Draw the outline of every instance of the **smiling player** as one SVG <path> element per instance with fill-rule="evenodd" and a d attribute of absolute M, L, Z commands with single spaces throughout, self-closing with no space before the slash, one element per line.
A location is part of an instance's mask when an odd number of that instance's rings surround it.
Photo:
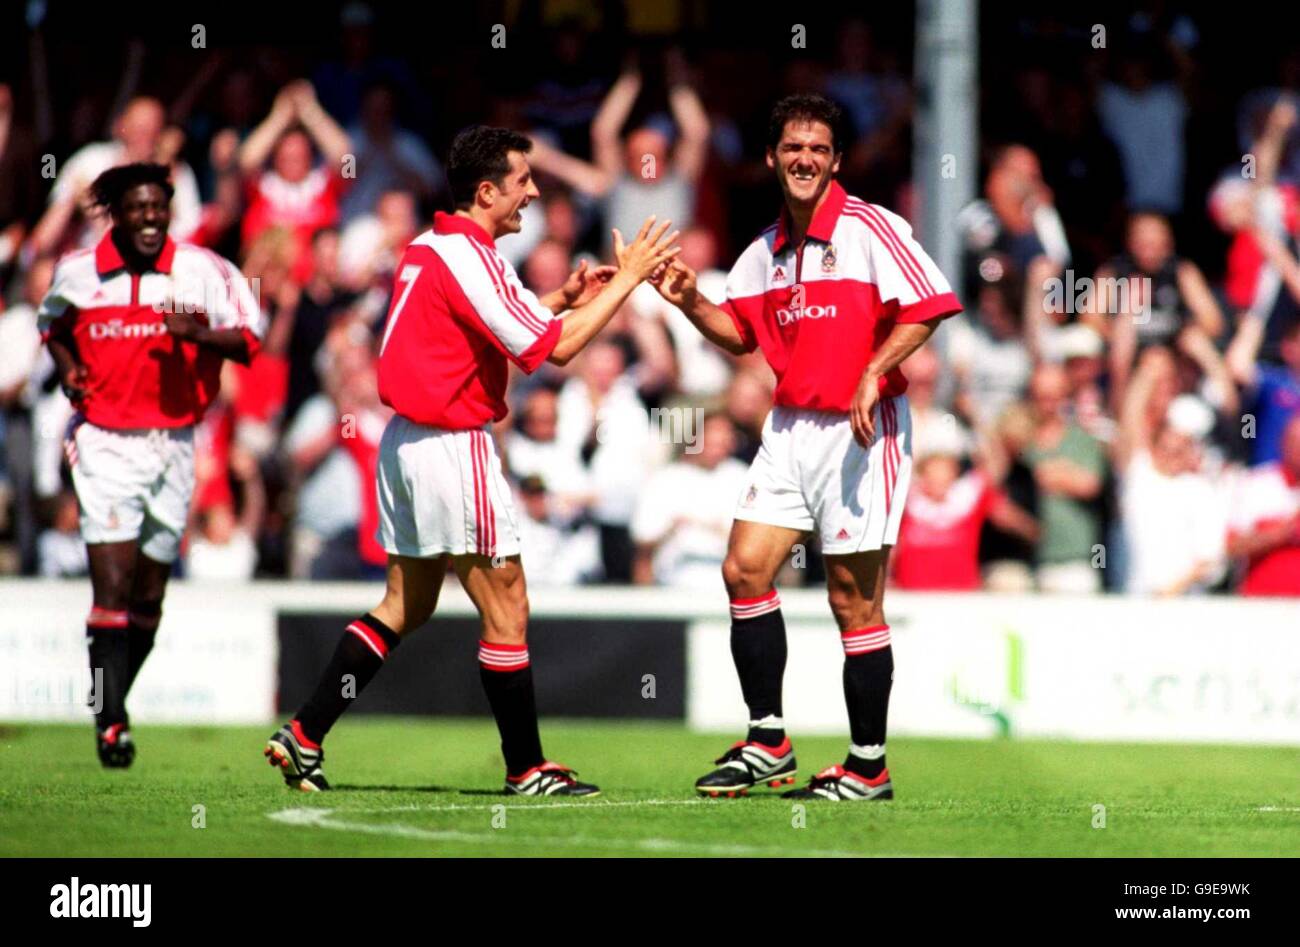
<path fill-rule="evenodd" d="M 606 325 L 641 281 L 677 255 L 667 221 L 655 230 L 650 217 L 630 246 L 614 231 L 618 268 L 577 269 L 560 289 L 540 299 L 522 285 L 512 266 L 496 252 L 496 239 L 520 231 L 522 209 L 540 195 L 528 163 L 529 139 L 507 129 L 475 126 L 458 134 L 450 150 L 448 176 L 457 211 L 436 214 L 433 227 L 410 243 L 397 269 L 396 285 L 378 356 L 380 396 L 396 412 L 381 438 L 377 484 L 383 546 L 388 554 L 387 590 L 381 604 L 348 625 L 313 694 L 290 721 L 269 739 L 264 753 L 292 787 L 311 792 L 329 788 L 322 770 L 324 736 L 406 636 L 420 628 L 433 614 L 448 567 L 452 568 L 481 616 L 480 678 L 498 727 L 506 768 L 505 791 L 530 796 L 592 796 L 598 787 L 578 781 L 571 769 L 546 759 L 542 751 L 526 635 L 528 604 L 517 517 L 491 434 L 491 425 L 505 417 L 509 364 L 531 373 L 545 361 L 566 365 Z"/>
<path fill-rule="evenodd" d="M 135 753 L 125 706 L 126 697 L 155 641 L 168 576 L 177 557 L 194 483 L 193 428 L 218 392 L 224 358 L 247 364 L 259 348 L 264 323 L 255 298 L 233 264 L 209 251 L 168 238 L 173 190 L 167 166 L 140 162 L 106 170 L 90 186 L 94 203 L 108 211 L 113 225 L 94 248 L 73 252 L 59 261 L 50 290 L 39 308 L 40 325 L 65 391 L 77 409 L 65 437 L 65 448 L 80 509 L 81 532 L 88 550 L 93 599 L 87 627 L 92 674 L 102 673 L 96 717 L 98 754 L 105 767 L 128 767 Z"/>
<path fill-rule="evenodd" d="M 694 271 L 675 260 L 657 284 L 663 297 L 680 308 L 709 340 L 737 355 L 760 348 L 777 378 L 773 409 L 765 423 L 761 447 L 735 515 L 722 575 L 731 601 L 731 648 L 750 717 L 749 730 L 695 786 L 706 795 L 735 795 L 755 786 L 792 784 L 797 765 L 782 717 L 782 680 L 788 650 L 774 577 L 796 543 L 816 530 L 825 557 L 829 598 L 845 652 L 843 684 L 852 736 L 847 757 L 786 796 L 838 800 L 892 799 L 893 789 L 885 762 L 886 718 L 893 671 L 890 631 L 882 609 L 889 550 L 896 541 L 911 472 L 911 428 L 901 363 L 931 336 L 941 320 L 961 310 L 943 275 L 913 239 L 907 222 L 887 210 L 849 196 L 834 179 L 842 152 L 840 108 L 820 95 L 794 95 L 779 101 L 771 116 L 766 163 L 776 174 L 786 202 L 782 214 L 740 257 L 728 277 L 726 302 L 716 307 L 697 292 Z"/>

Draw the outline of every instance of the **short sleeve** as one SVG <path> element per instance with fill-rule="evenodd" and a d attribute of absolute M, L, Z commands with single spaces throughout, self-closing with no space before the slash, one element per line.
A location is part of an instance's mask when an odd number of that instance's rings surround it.
<path fill-rule="evenodd" d="M 519 279 L 513 267 L 491 248 L 465 237 L 456 242 L 454 250 L 447 262 L 472 311 L 458 314 L 465 317 L 476 330 L 485 335 L 514 362 L 530 374 L 550 355 L 559 339 L 563 324 Z"/>
<path fill-rule="evenodd" d="M 72 314 L 72 303 L 69 297 L 70 279 L 69 268 L 67 262 L 60 262 L 55 269 L 50 288 L 39 304 L 37 315 L 37 326 L 43 341 L 47 340 L 59 321 Z"/>
<path fill-rule="evenodd" d="M 936 317 L 947 317 L 961 311 L 962 307 L 943 273 L 913 237 L 910 225 L 897 214 L 875 205 L 868 205 L 854 212 L 867 227 L 867 249 L 872 277 L 883 302 L 897 304 L 896 321 L 900 323 L 920 323 Z"/>

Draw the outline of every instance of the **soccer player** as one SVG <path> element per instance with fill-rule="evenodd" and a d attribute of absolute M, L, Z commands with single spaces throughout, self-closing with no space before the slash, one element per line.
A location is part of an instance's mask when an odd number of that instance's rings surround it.
<path fill-rule="evenodd" d="M 208 250 L 168 238 L 173 190 L 167 166 L 136 162 L 105 171 L 90 185 L 93 202 L 110 213 L 111 227 L 94 247 L 69 253 L 57 265 L 52 284 L 39 309 L 39 323 L 65 391 L 76 409 L 65 436 L 65 448 L 80 509 L 81 534 L 87 545 L 93 596 L 87 628 L 92 676 L 103 674 L 95 690 L 97 749 L 104 767 L 128 767 L 135 753 L 124 702 L 155 641 L 167 580 L 178 553 L 194 483 L 193 428 L 218 392 L 224 358 L 247 364 L 258 350 L 265 325 L 255 297 L 233 264 Z"/>
<path fill-rule="evenodd" d="M 911 426 L 901 365 L 960 305 L 940 271 L 913 239 L 901 217 L 848 195 L 834 179 L 841 160 L 840 109 L 821 95 L 793 95 L 778 102 L 771 116 L 766 162 L 775 172 L 786 202 L 782 215 L 741 254 L 728 277 L 725 303 L 716 307 L 697 291 L 695 273 L 678 260 L 653 277 L 665 299 L 679 307 L 708 339 L 736 355 L 760 348 L 777 378 L 773 409 L 766 420 L 760 449 L 735 513 L 722 575 L 731 601 L 731 647 L 750 719 L 748 734 L 717 761 L 718 767 L 695 783 L 701 794 L 733 796 L 762 785 L 793 784 L 797 764 L 782 718 L 782 680 L 788 650 L 774 577 L 796 543 L 816 530 L 825 558 L 829 599 L 845 652 L 843 684 L 852 738 L 846 760 L 816 773 L 807 787 L 789 791 L 786 797 L 849 800 L 892 799 L 893 789 L 885 758 L 886 717 L 893 670 L 890 630 L 884 618 L 883 597 L 889 550 L 896 541 L 911 472 Z"/>
<path fill-rule="evenodd" d="M 577 781 L 573 770 L 546 759 L 541 748 L 526 633 L 528 602 L 519 553 L 518 520 L 489 429 L 507 414 L 505 395 L 510 363 L 531 374 L 545 360 L 564 366 L 598 334 L 640 282 L 677 255 L 667 222 L 655 228 L 650 217 L 630 246 L 614 231 L 618 267 L 577 268 L 559 290 L 539 299 L 522 285 L 511 265 L 496 251 L 496 239 L 520 231 L 522 209 L 539 195 L 527 162 L 530 140 L 506 129 L 477 126 L 457 134 L 449 153 L 448 178 L 457 210 L 435 215 L 433 227 L 410 243 L 397 269 L 393 299 L 379 348 L 379 395 L 395 412 L 381 439 L 377 479 L 381 541 L 388 554 L 387 591 L 379 606 L 349 623 L 312 696 L 269 741 L 264 753 L 291 785 L 308 792 L 327 789 L 321 744 L 331 727 L 406 636 L 423 625 L 433 613 L 447 569 L 452 568 L 481 616 L 480 677 L 500 733 L 508 792 L 524 795 L 594 796 L 598 787 Z"/>

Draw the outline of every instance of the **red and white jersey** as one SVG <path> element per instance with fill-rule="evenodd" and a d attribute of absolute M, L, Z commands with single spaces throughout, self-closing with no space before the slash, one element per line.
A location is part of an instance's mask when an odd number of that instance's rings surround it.
<path fill-rule="evenodd" d="M 56 266 L 52 284 L 38 311 L 43 339 L 53 334 L 70 336 L 78 358 L 88 369 L 87 397 L 75 406 L 92 424 L 110 429 L 177 428 L 197 423 L 219 391 L 222 356 L 206 346 L 181 341 L 167 331 L 164 317 L 172 306 L 193 312 L 212 328 L 238 328 L 243 332 L 251 356 L 257 354 L 264 331 L 264 318 L 249 283 L 232 263 L 204 248 L 167 239 L 152 269 L 142 274 L 130 273 L 112 240 L 111 228 L 94 248 L 75 251 L 62 258 Z"/>
<path fill-rule="evenodd" d="M 880 345 L 898 323 L 916 323 L 957 313 L 962 307 L 940 270 L 912 238 L 910 226 L 897 214 L 848 196 L 838 182 L 832 181 L 827 197 L 814 216 L 803 243 L 792 244 L 786 212 L 742 253 L 728 276 L 725 309 L 750 349 L 760 348 L 776 376 L 775 405 L 847 414 L 862 374 Z M 881 394 L 892 396 L 905 392 L 906 379 L 897 368 L 881 380 Z"/>
<path fill-rule="evenodd" d="M 409 244 L 398 266 L 392 301 L 381 344 L 378 373 L 381 400 L 409 421 L 446 430 L 472 430 L 505 417 L 509 361 L 531 374 L 551 353 L 559 338 L 563 323 L 521 283 L 512 266 L 497 253 L 493 239 L 469 218 L 438 212 L 432 227 Z"/>
<path fill-rule="evenodd" d="M 1229 522 L 1229 534 L 1240 536 L 1275 527 L 1294 520 L 1300 513 L 1300 480 L 1290 477 L 1280 462 L 1270 462 L 1248 470 L 1239 480 Z M 1241 595 L 1300 595 L 1300 531 L 1296 531 L 1290 542 L 1252 559 L 1246 565 L 1246 573 L 1238 589 Z"/>

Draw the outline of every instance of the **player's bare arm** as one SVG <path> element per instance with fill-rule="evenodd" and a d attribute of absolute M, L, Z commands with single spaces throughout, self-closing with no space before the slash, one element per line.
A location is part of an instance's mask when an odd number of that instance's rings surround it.
<path fill-rule="evenodd" d="M 239 328 L 212 328 L 198 318 L 198 314 L 178 309 L 165 313 L 164 320 L 168 332 L 182 341 L 207 347 L 227 358 L 247 366 L 251 360 L 246 337 Z"/>
<path fill-rule="evenodd" d="M 875 436 L 873 410 L 880 396 L 880 384 L 883 377 L 900 365 L 932 336 L 943 317 L 935 317 L 922 322 L 896 325 L 867 367 L 858 385 L 850 410 L 850 420 L 855 440 L 864 447 L 868 447 Z"/>
<path fill-rule="evenodd" d="M 614 231 L 614 248 L 619 267 L 589 303 L 573 310 L 564 317 L 561 335 L 548 360 L 555 364 L 564 366 L 602 330 L 640 282 L 650 277 L 657 269 L 673 260 L 681 248 L 672 245 L 679 232 L 667 233 L 672 221 L 666 221 L 657 227 L 653 216 L 646 220 L 633 242 L 625 247 L 621 233 Z"/>
<path fill-rule="evenodd" d="M 744 354 L 748 349 L 733 321 L 723 310 L 697 292 L 697 275 L 690 267 L 678 260 L 673 260 L 655 284 L 661 296 L 667 301 L 681 310 L 707 339 L 724 350 L 733 354 Z"/>
<path fill-rule="evenodd" d="M 87 367 L 76 358 L 69 340 L 59 335 L 51 335 L 46 345 L 55 363 L 58 376 L 64 392 L 72 402 L 76 402 L 85 398 L 88 392 L 89 375 Z"/>

